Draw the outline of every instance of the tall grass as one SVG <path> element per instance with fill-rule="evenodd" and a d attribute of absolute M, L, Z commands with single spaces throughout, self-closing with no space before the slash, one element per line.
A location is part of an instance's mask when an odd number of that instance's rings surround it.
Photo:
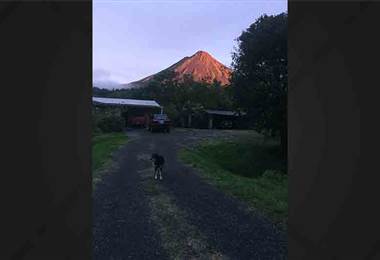
<path fill-rule="evenodd" d="M 253 209 L 260 210 L 268 216 L 275 222 L 283 224 L 287 221 L 288 202 L 288 181 L 287 176 L 284 172 L 286 163 L 281 158 L 281 151 L 279 145 L 274 142 L 259 142 L 255 140 L 243 139 L 245 140 L 206 142 L 194 148 L 182 150 L 180 156 L 184 161 L 199 169 L 202 177 L 207 181 L 227 193 L 244 201 Z"/>
<path fill-rule="evenodd" d="M 92 165 L 93 179 L 98 178 L 99 170 L 105 167 L 109 164 L 112 159 L 112 155 L 114 151 L 115 151 L 122 145 L 127 142 L 127 137 L 125 133 L 109 133 L 103 134 L 94 135 L 92 141 Z"/>

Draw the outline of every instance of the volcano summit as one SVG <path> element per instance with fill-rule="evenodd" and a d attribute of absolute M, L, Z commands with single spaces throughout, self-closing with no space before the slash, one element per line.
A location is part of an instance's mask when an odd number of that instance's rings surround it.
<path fill-rule="evenodd" d="M 218 81 L 224 86 L 229 85 L 230 82 L 231 70 L 211 56 L 210 54 L 204 51 L 199 51 L 189 57 L 185 57 L 176 63 L 156 74 L 151 75 L 138 81 L 135 81 L 127 84 L 123 84 L 123 87 L 127 88 L 136 87 L 140 87 L 145 85 L 151 81 L 157 74 L 165 72 L 170 71 L 174 72 L 174 80 L 182 81 L 188 75 L 192 77 L 194 81 L 200 82 L 213 83 L 214 80 Z"/>

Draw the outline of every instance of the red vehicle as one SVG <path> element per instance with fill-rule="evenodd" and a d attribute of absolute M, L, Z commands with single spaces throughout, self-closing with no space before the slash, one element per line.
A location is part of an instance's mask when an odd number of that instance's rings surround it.
<path fill-rule="evenodd" d="M 145 124 L 145 120 L 146 120 L 144 116 L 133 116 L 135 117 L 130 117 L 128 121 L 128 125 L 138 127 L 143 127 Z"/>
<path fill-rule="evenodd" d="M 159 130 L 161 130 L 165 132 L 170 132 L 171 125 L 171 121 L 170 120 L 166 114 L 153 114 L 149 116 L 148 121 L 148 130 L 152 132 Z"/>

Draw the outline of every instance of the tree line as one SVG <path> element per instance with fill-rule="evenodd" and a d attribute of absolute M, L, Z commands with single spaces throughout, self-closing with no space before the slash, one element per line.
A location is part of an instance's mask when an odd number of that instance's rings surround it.
<path fill-rule="evenodd" d="M 234 108 L 233 96 L 230 88 L 223 87 L 219 82 L 215 81 L 214 83 L 210 84 L 195 81 L 189 76 L 185 76 L 183 81 L 174 80 L 174 73 L 171 71 L 163 71 L 155 76 L 146 86 L 138 88 L 124 89 L 116 89 L 111 91 L 102 89 L 94 89 L 93 95 L 106 97 L 117 98 L 153 99 L 157 101 L 160 105 L 164 107 L 165 113 L 173 120 L 175 124 L 180 124 L 180 119 L 191 113 L 196 116 L 196 115 L 201 113 L 206 109 L 219 109 L 230 110 Z"/>

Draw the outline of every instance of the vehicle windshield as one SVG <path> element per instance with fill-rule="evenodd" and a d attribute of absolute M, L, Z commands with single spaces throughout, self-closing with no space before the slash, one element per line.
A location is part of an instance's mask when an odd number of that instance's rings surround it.
<path fill-rule="evenodd" d="M 153 117 L 155 120 L 167 120 L 167 115 L 165 114 L 154 114 Z"/>

